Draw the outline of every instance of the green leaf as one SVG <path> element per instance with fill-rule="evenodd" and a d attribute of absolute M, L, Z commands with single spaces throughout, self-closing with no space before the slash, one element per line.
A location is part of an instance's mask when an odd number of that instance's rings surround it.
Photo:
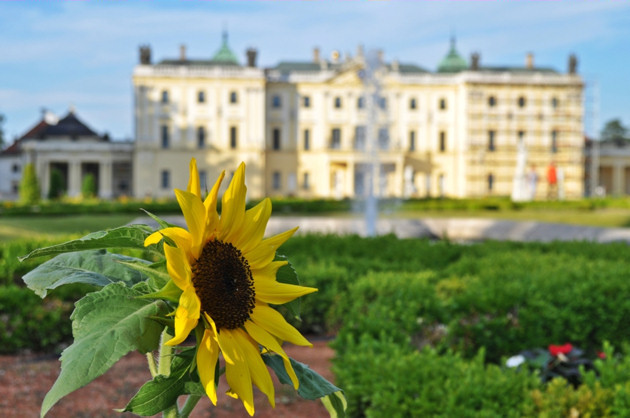
<path fill-rule="evenodd" d="M 345 412 L 347 408 L 347 401 L 342 391 L 339 391 L 321 398 L 323 404 L 327 410 L 331 418 L 342 418 L 346 416 Z"/>
<path fill-rule="evenodd" d="M 102 287 L 115 282 L 123 282 L 129 287 L 148 278 L 145 275 L 120 263 L 122 261 L 148 264 L 146 261 L 130 257 L 109 253 L 104 250 L 93 250 L 62 254 L 40 265 L 23 277 L 24 281 L 29 288 L 42 298 L 46 296 L 48 291 L 63 285 L 73 283 L 84 283 Z"/>
<path fill-rule="evenodd" d="M 142 208 L 139 209 L 143 211 L 144 212 L 155 221 L 157 222 L 161 229 L 167 228 L 170 227 L 180 227 L 177 225 L 175 225 L 168 222 L 162 219 L 146 210 Z"/>
<path fill-rule="evenodd" d="M 90 293 L 78 301 L 71 317 L 73 321 L 73 333 L 75 340 L 61 355 L 61 373 L 43 401 L 41 415 L 44 416 L 56 402 L 66 395 L 90 382 L 103 374 L 117 361 L 132 350 L 138 350 L 144 353 L 157 349 L 163 326 L 148 317 L 167 313 L 167 305 L 161 301 L 153 301 L 137 298 L 148 291 L 147 285 L 142 282 L 130 289 L 120 282 L 111 284 L 96 292 Z"/>
<path fill-rule="evenodd" d="M 325 379 L 306 365 L 291 358 L 290 359 L 291 364 L 298 378 L 299 382 L 298 394 L 303 398 L 313 400 L 321 398 L 342 390 Z M 263 354 L 263 359 L 266 364 L 273 369 L 280 382 L 286 384 L 291 384 L 291 381 L 285 369 L 282 357 L 275 354 Z"/>
<path fill-rule="evenodd" d="M 191 389 L 197 392 L 197 387 L 193 381 L 189 372 L 194 356 L 188 356 L 184 357 L 176 356 L 172 359 L 170 375 L 168 376 L 158 375 L 152 380 L 144 384 L 129 402 L 122 412 L 131 412 L 143 416 L 151 416 L 159 413 L 175 405 L 178 397 L 183 394 L 190 393 Z M 203 389 L 197 381 L 197 385 Z"/>
<path fill-rule="evenodd" d="M 121 263 L 132 269 L 136 270 L 151 278 L 150 285 L 157 290 L 165 286 L 170 281 L 170 277 L 166 270 L 166 259 L 152 264 L 148 264 L 143 260 L 135 259 L 128 261 L 118 261 Z"/>
<path fill-rule="evenodd" d="M 183 291 L 171 280 L 169 280 L 164 287 L 157 292 L 150 293 L 146 295 L 142 296 L 143 298 L 154 299 L 162 299 L 167 300 L 173 302 L 179 302 L 179 299 Z"/>
<path fill-rule="evenodd" d="M 279 269 L 276 277 L 278 282 L 287 284 L 300 285 L 297 273 L 290 263 L 287 264 Z M 295 319 L 300 320 L 301 303 L 300 298 L 298 298 L 290 302 L 278 306 L 278 310 L 282 310 L 286 309 Z M 286 256 L 281 255 L 277 255 L 274 261 L 287 261 Z"/>
<path fill-rule="evenodd" d="M 102 231 L 91 233 L 82 238 L 51 246 L 37 249 L 25 256 L 20 257 L 20 261 L 42 256 L 55 255 L 70 252 L 97 249 L 111 248 L 115 247 L 120 248 L 144 248 L 144 240 L 152 232 L 151 228 L 145 225 L 130 225 Z M 159 254 L 155 246 L 153 249 L 147 248 L 147 250 L 153 251 Z"/>

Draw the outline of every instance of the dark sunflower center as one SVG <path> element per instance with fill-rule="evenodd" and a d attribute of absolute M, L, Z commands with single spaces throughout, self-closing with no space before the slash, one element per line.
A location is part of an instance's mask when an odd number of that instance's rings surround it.
<path fill-rule="evenodd" d="M 230 243 L 212 240 L 205 245 L 199 257 L 192 267 L 192 283 L 201 302 L 201 309 L 209 314 L 214 321 L 218 329 L 233 329 L 241 327 L 253 312 L 255 305 L 255 294 L 252 274 L 247 261 L 239 250 Z"/>

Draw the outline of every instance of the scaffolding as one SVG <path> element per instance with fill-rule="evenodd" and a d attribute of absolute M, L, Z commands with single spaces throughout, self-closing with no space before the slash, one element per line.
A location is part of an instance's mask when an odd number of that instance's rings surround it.
<path fill-rule="evenodd" d="M 583 100 L 584 114 L 584 122 L 585 134 L 588 141 L 585 145 L 586 170 L 585 177 L 585 194 L 588 198 L 600 195 L 599 182 L 600 132 L 599 109 L 599 82 L 595 76 L 585 77 L 585 84 Z"/>

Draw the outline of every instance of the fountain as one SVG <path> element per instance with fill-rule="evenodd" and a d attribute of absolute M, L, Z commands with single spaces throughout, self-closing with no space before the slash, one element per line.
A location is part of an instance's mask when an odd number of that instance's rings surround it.
<path fill-rule="evenodd" d="M 387 142 L 389 138 L 379 138 L 380 128 L 386 112 L 385 106 L 381 106 L 381 99 L 383 101 L 381 80 L 385 69 L 380 52 L 372 50 L 366 55 L 364 68 L 359 75 L 364 85 L 364 101 L 366 110 L 365 151 L 368 158 L 364 173 L 365 191 L 365 204 L 364 211 L 366 236 L 375 236 L 378 216 L 378 200 L 374 186 L 376 181 L 381 178 L 381 169 L 378 152 L 379 141 Z M 383 193 L 383 185 L 379 184 L 379 194 Z"/>

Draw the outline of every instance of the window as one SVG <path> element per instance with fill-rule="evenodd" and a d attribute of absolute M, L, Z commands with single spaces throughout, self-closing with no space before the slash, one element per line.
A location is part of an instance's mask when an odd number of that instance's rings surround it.
<path fill-rule="evenodd" d="M 364 97 L 359 97 L 357 100 L 357 108 L 359 109 L 363 109 L 365 106 L 365 102 Z"/>
<path fill-rule="evenodd" d="M 361 125 L 355 127 L 354 149 L 357 150 L 365 150 L 366 146 L 366 127 Z"/>
<path fill-rule="evenodd" d="M 417 109 L 417 103 L 415 98 L 412 98 L 411 100 L 410 98 L 409 107 L 412 111 L 413 110 Z"/>
<path fill-rule="evenodd" d="M 274 109 L 278 109 L 281 108 L 281 97 L 278 95 L 274 95 L 272 98 L 272 106 Z"/>
<path fill-rule="evenodd" d="M 167 90 L 163 90 L 161 94 L 161 101 L 163 104 L 167 104 L 169 101 L 169 94 Z"/>
<path fill-rule="evenodd" d="M 208 191 L 207 182 L 207 173 L 205 170 L 201 170 L 200 172 L 199 170 L 199 180 L 200 188 L 202 192 L 206 192 Z"/>
<path fill-rule="evenodd" d="M 382 109 L 386 109 L 387 107 L 387 99 L 383 97 L 380 97 L 378 101 L 379 107 Z"/>
<path fill-rule="evenodd" d="M 303 175 L 303 189 L 306 190 L 310 189 L 310 177 L 308 172 L 304 172 Z"/>
<path fill-rule="evenodd" d="M 555 97 L 553 97 L 551 101 L 551 104 L 553 109 L 557 109 L 559 104 L 559 102 L 557 98 Z"/>
<path fill-rule="evenodd" d="M 272 186 L 274 190 L 280 190 L 281 188 L 281 173 L 278 171 L 274 171 L 272 175 Z"/>
<path fill-rule="evenodd" d="M 439 109 L 442 110 L 446 110 L 447 106 L 446 100 L 445 98 L 441 98 L 439 101 Z"/>
<path fill-rule="evenodd" d="M 280 150 L 281 145 L 280 144 L 280 129 L 275 127 L 272 131 L 272 146 L 273 150 Z"/>
<path fill-rule="evenodd" d="M 232 91 L 231 93 L 230 91 L 230 98 L 229 100 L 231 104 L 235 104 L 238 103 L 238 96 L 236 91 Z"/>
<path fill-rule="evenodd" d="M 334 107 L 338 109 L 340 109 L 342 106 L 342 101 L 341 97 L 335 97 L 334 102 Z"/>
<path fill-rule="evenodd" d="M 310 130 L 308 129 L 304 129 L 303 134 L 303 142 L 304 150 L 310 150 Z"/>
<path fill-rule="evenodd" d="M 161 129 L 161 145 L 163 149 L 165 149 L 169 148 L 169 133 L 168 126 L 162 124 Z"/>
<path fill-rule="evenodd" d="M 489 173 L 487 177 L 487 182 L 488 192 L 492 192 L 494 184 L 494 175 L 491 173 Z"/>
<path fill-rule="evenodd" d="M 308 108 L 310 108 L 311 103 L 310 102 L 310 96 L 303 96 L 303 107 Z"/>
<path fill-rule="evenodd" d="M 162 170 L 161 173 L 161 187 L 164 189 L 169 189 L 170 187 L 170 172 L 167 170 Z"/>
<path fill-rule="evenodd" d="M 551 152 L 553 153 L 557 153 L 558 151 L 558 132 L 557 130 L 553 130 L 551 133 Z"/>
<path fill-rule="evenodd" d="M 439 151 L 441 152 L 445 152 L 446 150 L 446 132 L 444 131 L 440 131 L 439 136 Z"/>
<path fill-rule="evenodd" d="M 525 132 L 523 131 L 518 131 L 518 134 L 517 132 L 519 142 L 523 140 L 524 138 Z"/>
<path fill-rule="evenodd" d="M 198 104 L 199 103 L 205 103 L 205 92 L 203 91 L 199 91 L 197 97 Z"/>
<path fill-rule="evenodd" d="M 489 132 L 488 130 L 488 151 L 492 152 L 495 151 L 495 137 L 496 133 L 494 130 L 490 130 Z"/>
<path fill-rule="evenodd" d="M 518 98 L 518 106 L 521 108 L 525 107 L 526 103 L 526 99 L 522 96 Z"/>
<path fill-rule="evenodd" d="M 20 171 L 20 166 L 17 164 L 13 164 L 12 167 L 12 172 L 15 173 L 19 173 Z"/>
<path fill-rule="evenodd" d="M 412 152 L 416 150 L 416 132 L 414 131 L 410 131 L 409 134 L 409 151 L 413 151 Z"/>
<path fill-rule="evenodd" d="M 201 149 L 205 147 L 205 142 L 206 136 L 205 127 L 201 126 L 197 128 L 197 146 L 200 150 Z"/>
<path fill-rule="evenodd" d="M 388 129 L 386 128 L 379 128 L 378 135 L 378 145 L 381 150 L 388 150 L 389 148 L 389 138 Z"/>
<path fill-rule="evenodd" d="M 236 126 L 232 126 L 231 128 L 230 126 L 230 146 L 232 149 L 236 149 L 237 147 L 237 128 Z"/>
<path fill-rule="evenodd" d="M 495 97 L 494 96 L 490 96 L 488 99 L 488 106 L 491 107 L 495 107 L 497 102 Z"/>
<path fill-rule="evenodd" d="M 333 149 L 340 149 L 341 147 L 341 130 L 338 128 L 333 128 L 331 134 L 331 139 L 330 148 Z"/>

